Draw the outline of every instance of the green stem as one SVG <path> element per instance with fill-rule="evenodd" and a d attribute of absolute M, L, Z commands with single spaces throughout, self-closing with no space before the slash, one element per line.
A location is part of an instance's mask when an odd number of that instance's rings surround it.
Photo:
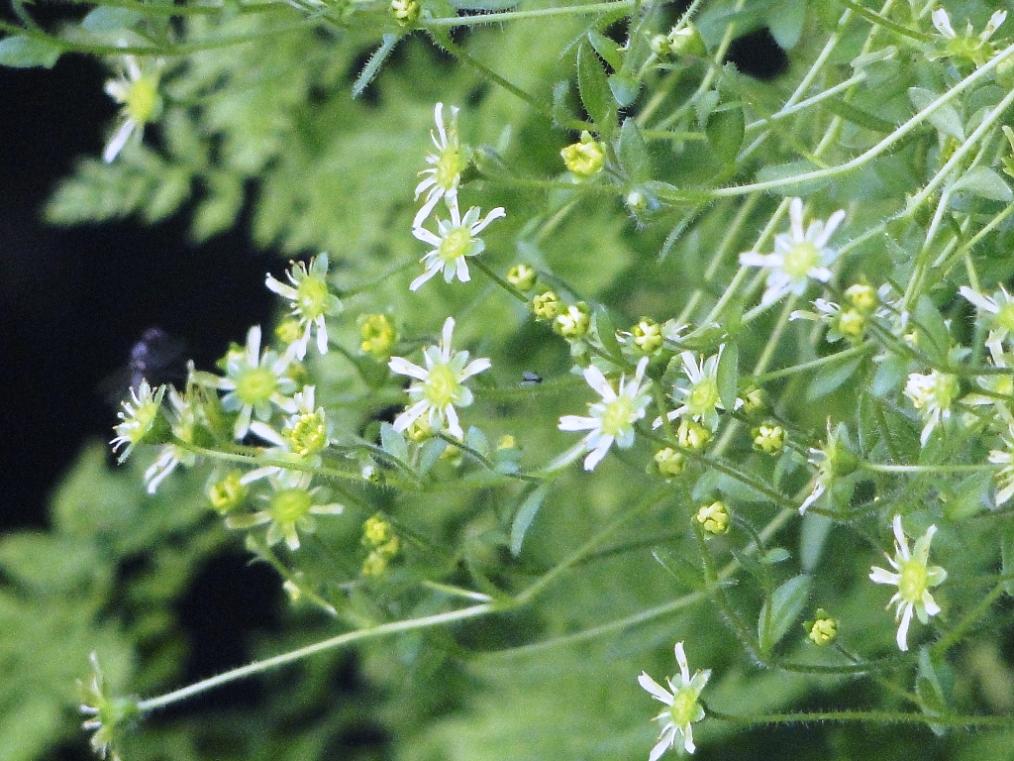
<path fill-rule="evenodd" d="M 610 2 L 605 2 L 517 11 L 508 11 L 453 17 L 442 17 L 420 20 L 419 25 L 423 27 L 436 28 L 474 26 L 557 16 L 592 15 L 603 14 L 621 10 L 633 9 L 636 5 L 636 0 L 614 0 Z"/>
<path fill-rule="evenodd" d="M 867 710 L 820 711 L 787 713 L 761 714 L 749 716 L 741 716 L 722 713 L 706 705 L 706 713 L 714 719 L 741 724 L 804 724 L 822 722 L 844 722 L 926 724 L 960 727 L 992 727 L 1009 728 L 1014 727 L 1014 717 L 1004 716 L 937 714 L 932 715 L 910 712 Z"/>
<path fill-rule="evenodd" d="M 999 583 L 974 607 L 942 638 L 935 643 L 931 648 L 934 654 L 941 655 L 959 642 L 965 634 L 981 617 L 985 615 L 996 601 L 1005 591 L 1006 583 Z"/>

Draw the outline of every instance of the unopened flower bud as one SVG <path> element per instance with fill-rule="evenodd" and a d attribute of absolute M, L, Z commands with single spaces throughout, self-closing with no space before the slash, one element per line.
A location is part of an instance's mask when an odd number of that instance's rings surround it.
<path fill-rule="evenodd" d="M 554 291 L 550 290 L 538 294 L 533 298 L 531 308 L 536 318 L 543 321 L 553 320 L 559 313 L 561 308 L 561 304 L 558 296 Z"/>
<path fill-rule="evenodd" d="M 678 446 L 683 449 L 691 451 L 700 451 L 706 448 L 712 438 L 712 433 L 708 428 L 693 420 L 684 419 L 679 422 L 676 433 Z"/>
<path fill-rule="evenodd" d="M 727 506 L 721 501 L 716 501 L 708 505 L 702 506 L 695 515 L 695 519 L 702 527 L 707 532 L 714 535 L 721 535 L 728 532 L 730 525 L 730 515 Z"/>
<path fill-rule="evenodd" d="M 585 336 L 590 326 L 590 310 L 585 302 L 578 302 L 577 304 L 569 305 L 556 316 L 553 323 L 553 329 L 560 335 L 570 340 L 579 339 Z"/>
<path fill-rule="evenodd" d="M 682 453 L 670 447 L 666 447 L 656 452 L 653 458 L 656 467 L 659 473 L 667 478 L 677 477 L 684 472 L 686 467 L 686 458 Z"/>
<path fill-rule="evenodd" d="M 391 14 L 400 26 L 409 26 L 415 23 L 419 18 L 421 11 L 421 3 L 417 0 L 391 0 L 390 7 Z"/>
<path fill-rule="evenodd" d="M 633 346 L 646 355 L 654 354 L 662 346 L 663 340 L 661 328 L 657 322 L 647 317 L 642 317 L 631 329 L 630 333 Z"/>
<path fill-rule="evenodd" d="M 803 626 L 809 640 L 814 644 L 818 646 L 826 646 L 831 644 L 835 641 L 838 631 L 838 620 L 830 616 L 825 610 L 821 608 L 816 611 L 814 620 L 805 622 Z"/>
<path fill-rule="evenodd" d="M 755 427 L 752 431 L 753 439 L 753 447 L 758 451 L 771 455 L 781 452 L 785 444 L 786 433 L 784 428 L 776 423 L 768 422 Z"/>
<path fill-rule="evenodd" d="M 602 142 L 595 140 L 588 131 L 582 131 L 580 141 L 567 146 L 561 150 L 561 155 L 568 170 L 578 178 L 587 179 L 599 173 L 604 166 L 605 154 L 605 146 Z"/>
<path fill-rule="evenodd" d="M 208 488 L 208 496 L 211 507 L 220 513 L 227 513 L 242 504 L 248 493 L 248 488 L 241 480 L 242 473 L 238 470 L 232 470 L 221 479 L 211 484 Z"/>
<path fill-rule="evenodd" d="M 365 314 L 358 319 L 361 339 L 360 350 L 373 356 L 379 360 L 383 360 L 388 358 L 396 340 L 396 331 L 390 319 L 385 314 Z"/>
<path fill-rule="evenodd" d="M 523 263 L 519 263 L 512 266 L 507 273 L 506 278 L 509 283 L 525 293 L 534 287 L 537 273 L 534 268 L 529 265 Z"/>

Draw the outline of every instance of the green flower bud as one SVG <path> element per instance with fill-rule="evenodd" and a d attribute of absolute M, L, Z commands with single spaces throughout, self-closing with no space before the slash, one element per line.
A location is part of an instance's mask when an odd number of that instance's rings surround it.
<path fill-rule="evenodd" d="M 695 519 L 702 527 L 707 532 L 714 535 L 721 535 L 727 533 L 730 527 L 731 520 L 729 510 L 723 501 L 716 501 L 708 505 L 702 506 L 695 515 Z"/>
<path fill-rule="evenodd" d="M 784 448 L 786 436 L 785 430 L 782 426 L 772 422 L 767 422 L 756 427 L 752 430 L 753 440 L 753 446 L 755 450 L 771 455 L 778 454 Z"/>
<path fill-rule="evenodd" d="M 579 142 L 567 146 L 561 150 L 561 155 L 568 170 L 578 178 L 587 179 L 599 173 L 604 166 L 605 154 L 605 144 L 594 139 L 588 131 L 582 131 Z"/>
<path fill-rule="evenodd" d="M 536 271 L 530 266 L 524 263 L 520 263 L 512 266 L 507 273 L 506 278 L 509 283 L 525 293 L 534 287 L 536 279 Z"/>
<path fill-rule="evenodd" d="M 554 318 L 553 327 L 554 331 L 568 340 L 580 339 L 586 335 L 590 325 L 590 310 L 585 302 L 578 302 L 577 304 L 569 305 Z"/>
<path fill-rule="evenodd" d="M 241 481 L 242 473 L 238 470 L 232 470 L 221 479 L 211 484 L 208 488 L 208 499 L 213 509 L 222 514 L 229 512 L 242 504 L 248 495 L 248 487 Z"/>
<path fill-rule="evenodd" d="M 686 458 L 682 453 L 670 447 L 666 447 L 657 451 L 653 458 L 654 463 L 659 473 L 667 478 L 675 477 L 680 475 L 685 471 L 686 465 Z"/>
<path fill-rule="evenodd" d="M 554 291 L 549 290 L 535 296 L 531 302 L 531 306 L 533 313 L 538 320 L 545 321 L 553 320 L 559 313 L 561 308 L 561 304 L 558 296 Z"/>
<path fill-rule="evenodd" d="M 836 640 L 838 631 L 838 620 L 832 617 L 824 609 L 818 608 L 815 614 L 815 619 L 810 621 L 806 621 L 803 626 L 809 640 L 814 644 L 818 646 L 826 646 L 831 644 Z"/>

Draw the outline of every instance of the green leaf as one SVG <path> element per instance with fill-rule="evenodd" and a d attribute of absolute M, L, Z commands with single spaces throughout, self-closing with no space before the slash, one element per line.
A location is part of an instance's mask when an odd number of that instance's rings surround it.
<path fill-rule="evenodd" d="M 716 379 L 719 395 L 725 410 L 734 410 L 737 397 L 739 374 L 739 354 L 738 345 L 734 343 L 724 344 L 716 371 Z"/>
<path fill-rule="evenodd" d="M 919 330 L 918 341 L 918 348 L 929 356 L 931 360 L 942 363 L 946 362 L 950 346 L 950 337 L 944 319 L 928 295 L 922 295 L 918 300 L 914 314 L 915 322 Z"/>
<path fill-rule="evenodd" d="M 805 22 L 806 9 L 807 3 L 803 0 L 777 0 L 771 7 L 766 18 L 769 30 L 780 47 L 785 50 L 791 50 L 797 45 L 801 37 Z"/>
<path fill-rule="evenodd" d="M 488 457 L 490 450 L 490 446 L 487 438 L 483 432 L 475 426 L 471 426 L 465 433 L 464 444 L 477 452 L 484 457 Z"/>
<path fill-rule="evenodd" d="M 816 373 L 807 390 L 807 399 L 811 401 L 823 397 L 841 386 L 852 376 L 863 361 L 863 356 L 857 356 L 845 362 L 836 362 L 825 365 Z"/>
<path fill-rule="evenodd" d="M 578 48 L 577 61 L 578 87 L 582 102 L 586 111 L 595 124 L 601 136 L 605 138 L 612 133 L 612 126 L 615 122 L 616 112 L 605 72 L 599 59 L 590 45 L 583 44 Z"/>
<path fill-rule="evenodd" d="M 595 29 L 591 29 L 586 34 L 591 45 L 598 54 L 614 71 L 618 71 L 622 65 L 622 54 L 620 46 L 618 44 Z"/>
<path fill-rule="evenodd" d="M 197 207 L 192 224 L 192 234 L 197 241 L 204 241 L 231 228 L 239 214 L 244 198 L 243 187 L 239 177 L 223 173 L 216 173 L 208 178 L 209 196 Z"/>
<path fill-rule="evenodd" d="M 798 575 L 781 584 L 765 602 L 760 612 L 758 622 L 758 643 L 762 653 L 770 653 L 774 647 L 784 636 L 795 623 L 801 614 L 807 602 L 812 582 L 811 577 L 807 575 Z"/>
<path fill-rule="evenodd" d="M 1007 595 L 1014 597 L 1014 522 L 1008 521 L 1002 521 L 1003 528 L 1000 538 L 1001 546 L 1001 573 L 1011 578 L 1004 582 L 1004 587 Z"/>
<path fill-rule="evenodd" d="M 957 180 L 952 187 L 953 191 L 965 191 L 980 197 L 995 201 L 1010 202 L 1014 199 L 1014 195 L 1008 185 L 996 171 L 984 166 L 979 166 L 970 170 Z"/>
<path fill-rule="evenodd" d="M 41 67 L 49 69 L 53 67 L 61 54 L 61 49 L 55 45 L 42 39 L 20 35 L 4 37 L 0 42 L 0 65 L 16 68 L 26 68 Z"/>
<path fill-rule="evenodd" d="M 383 422 L 380 427 L 380 434 L 381 446 L 384 451 L 393 457 L 403 462 L 407 462 L 409 455 L 408 447 L 404 436 L 389 423 Z"/>
<path fill-rule="evenodd" d="M 896 125 L 837 97 L 832 97 L 821 101 L 821 107 L 842 118 L 859 126 L 881 133 L 889 133 L 896 129 Z"/>
<path fill-rule="evenodd" d="M 640 82 L 633 78 L 623 74 L 617 73 L 608 76 L 608 84 L 614 100 L 622 108 L 630 107 L 636 100 L 640 90 Z"/>
<path fill-rule="evenodd" d="M 745 128 L 744 114 L 740 106 L 712 112 L 705 131 L 707 139 L 716 156 L 725 164 L 731 164 L 735 162 L 743 140 Z"/>
<path fill-rule="evenodd" d="M 105 7 L 100 6 L 90 11 L 81 22 L 81 27 L 91 32 L 99 33 L 129 29 L 143 17 L 141 13 L 127 8 Z"/>
<path fill-rule="evenodd" d="M 948 708 L 944 690 L 932 657 L 929 648 L 925 647 L 920 649 L 918 661 L 918 673 L 916 678 L 915 691 L 918 698 L 922 712 L 929 717 L 938 717 L 948 713 Z M 930 730 L 939 737 L 947 733 L 947 726 L 938 724 L 929 723 Z"/>
<path fill-rule="evenodd" d="M 448 446 L 446 440 L 436 437 L 428 439 L 422 446 L 419 457 L 419 462 L 418 469 L 421 474 L 425 474 L 429 472 L 438 460 Z"/>
<path fill-rule="evenodd" d="M 791 557 L 791 553 L 786 549 L 782 547 L 775 547 L 765 552 L 763 556 L 759 558 L 759 562 L 767 565 L 771 565 L 783 562 Z"/>
<path fill-rule="evenodd" d="M 634 119 L 626 118 L 621 126 L 617 150 L 619 163 L 631 182 L 635 183 L 640 182 L 650 177 L 650 161 L 647 146 L 639 129 Z"/>
<path fill-rule="evenodd" d="M 930 123 L 940 131 L 959 140 L 964 141 L 964 128 L 962 120 L 958 112 L 952 104 L 944 104 L 927 117 Z M 911 87 L 908 91 L 909 98 L 914 107 L 920 112 L 940 96 L 927 88 Z"/>
<path fill-rule="evenodd" d="M 823 551 L 826 541 L 833 523 L 831 518 L 814 513 L 808 513 L 801 519 L 800 538 L 800 565 L 805 572 L 809 573 L 816 569 Z"/>
<path fill-rule="evenodd" d="M 544 484 L 537 487 L 526 497 L 515 513 L 510 530 L 510 552 L 515 558 L 520 554 L 526 535 L 541 507 L 548 491 L 548 486 Z"/>
<path fill-rule="evenodd" d="M 597 305 L 594 310 L 594 316 L 595 330 L 603 347 L 607 353 L 618 358 L 622 356 L 622 351 L 616 336 L 616 331 L 614 323 L 605 307 L 601 305 Z"/>

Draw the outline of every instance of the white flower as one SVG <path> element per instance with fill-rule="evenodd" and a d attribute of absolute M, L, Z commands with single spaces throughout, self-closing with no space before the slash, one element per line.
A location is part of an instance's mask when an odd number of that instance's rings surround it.
<path fill-rule="evenodd" d="M 435 431 L 446 428 L 449 434 L 459 439 L 464 438 L 455 407 L 467 407 L 473 402 L 473 394 L 463 384 L 467 379 L 490 368 L 491 362 L 486 358 L 479 358 L 469 362 L 469 351 L 452 352 L 452 337 L 455 321 L 449 316 L 443 326 L 441 339 L 438 346 L 428 346 L 423 351 L 425 369 L 401 357 L 392 357 L 388 364 L 392 371 L 415 379 L 407 392 L 412 403 L 394 421 L 394 428 L 401 433 L 422 416 L 426 414 L 428 426 Z"/>
<path fill-rule="evenodd" d="M 871 567 L 870 578 L 873 582 L 898 586 L 898 591 L 889 601 L 888 606 L 897 605 L 896 618 L 900 620 L 897 636 L 897 643 L 900 650 L 907 651 L 907 634 L 913 612 L 924 625 L 930 617 L 938 614 L 941 610 L 928 589 L 942 584 L 947 576 L 946 570 L 938 566 L 927 566 L 930 544 L 937 529 L 934 524 L 917 540 L 911 553 L 902 526 L 901 517 L 896 515 L 893 520 L 893 528 L 895 539 L 895 557 L 886 556 L 895 573 L 879 567 Z"/>
<path fill-rule="evenodd" d="M 227 392 L 222 399 L 223 408 L 231 412 L 238 412 L 234 425 L 234 437 L 238 440 L 247 435 L 253 415 L 260 420 L 270 420 L 273 405 L 291 414 L 296 407 L 289 395 L 296 390 L 296 382 L 285 374 L 292 361 L 292 350 L 280 355 L 269 349 L 261 353 L 261 328 L 253 325 L 248 331 L 246 345 L 242 350 L 230 352 L 226 359 L 226 377 L 222 378 L 208 373 L 195 373 L 195 380 L 200 383 Z"/>
<path fill-rule="evenodd" d="M 273 491 L 263 498 L 266 503 L 265 509 L 249 514 L 231 514 L 225 519 L 228 528 L 244 529 L 269 523 L 266 539 L 268 544 L 272 545 L 284 540 L 290 550 L 298 550 L 300 546 L 299 531 L 312 534 L 316 528 L 315 515 L 336 515 L 343 512 L 344 506 L 338 503 L 317 504 L 316 500 L 321 488 L 310 489 L 311 474 L 291 471 L 281 471 L 268 477 Z"/>
<path fill-rule="evenodd" d="M 410 290 L 415 291 L 442 270 L 445 282 L 451 283 L 455 276 L 463 283 L 471 279 L 465 258 L 481 254 L 485 248 L 484 242 L 476 236 L 493 221 L 506 216 L 503 207 L 496 207 L 480 220 L 481 211 L 479 207 L 472 207 L 461 217 L 456 196 L 447 198 L 447 207 L 451 216 L 449 220 L 437 220 L 437 235 L 422 227 L 416 227 L 413 231 L 414 237 L 434 247 L 420 259 L 425 266 L 424 273 L 411 282 Z"/>
<path fill-rule="evenodd" d="M 197 459 L 194 453 L 174 443 L 166 443 L 160 449 L 160 453 L 153 463 L 146 469 L 143 477 L 149 494 L 154 494 L 163 480 L 169 476 L 179 465 L 192 466 Z M 195 406 L 174 388 L 169 388 L 168 397 L 171 410 L 169 414 L 173 436 L 188 443 L 193 442 L 197 424 L 197 414 Z"/>
<path fill-rule="evenodd" d="M 986 344 L 1001 343 L 1008 340 L 1014 332 L 1014 300 L 1002 285 L 993 296 L 987 296 L 967 286 L 962 286 L 959 290 L 960 294 L 977 308 L 993 316 Z"/>
<path fill-rule="evenodd" d="M 1002 466 L 994 475 L 996 486 L 995 504 L 998 508 L 1009 501 L 1014 494 L 1014 426 L 1012 426 L 1005 435 L 1000 436 L 1005 448 L 1001 450 L 997 449 L 991 450 L 988 458 L 991 463 Z"/>
<path fill-rule="evenodd" d="M 584 462 L 584 469 L 590 471 L 602 460 L 614 442 L 621 448 L 629 448 L 634 442 L 634 423 L 643 418 L 651 397 L 646 390 L 650 382 L 642 384 L 649 358 L 644 357 L 637 364 L 633 378 L 628 381 L 625 375 L 621 376 L 616 392 L 598 368 L 593 365 L 583 371 L 584 379 L 603 399 L 589 405 L 589 416 L 566 415 L 560 418 L 559 429 L 565 431 L 590 431 L 582 442 L 589 453 Z"/>
<path fill-rule="evenodd" d="M 761 299 L 761 305 L 769 305 L 788 293 L 802 296 L 812 279 L 822 282 L 829 281 L 832 273 L 829 267 L 838 253 L 826 245 L 831 236 L 844 219 L 844 210 L 835 211 L 826 222 L 818 221 L 811 222 L 804 230 L 804 219 L 803 204 L 801 198 L 793 198 L 790 203 L 790 232 L 775 236 L 775 253 L 746 252 L 739 255 L 741 265 L 768 268 L 767 287 Z"/>
<path fill-rule="evenodd" d="M 951 413 L 951 405 L 959 391 L 959 382 L 955 375 L 933 369 L 928 374 L 910 373 L 904 391 L 905 395 L 910 399 L 914 407 L 919 411 L 925 422 L 920 439 L 924 447 L 934 428 L 949 418 Z"/>
<path fill-rule="evenodd" d="M 153 390 L 146 380 L 142 379 L 138 387 L 130 389 L 130 397 L 122 402 L 122 410 L 116 415 L 122 422 L 114 426 L 114 431 L 117 435 L 110 441 L 113 452 L 117 452 L 121 447 L 126 446 L 117 460 L 122 463 L 127 459 L 136 445 L 142 442 L 154 426 L 161 409 L 162 400 L 166 391 L 165 385 Z"/>
<path fill-rule="evenodd" d="M 251 422 L 249 431 L 273 446 L 264 451 L 265 458 L 304 465 L 320 465 L 319 452 L 329 445 L 328 426 L 325 409 L 315 403 L 315 386 L 306 386 L 292 397 L 294 412 L 287 420 L 285 426 L 280 433 L 267 423 L 256 421 Z M 288 468 L 282 465 L 266 465 L 246 472 L 239 481 L 245 485 L 264 478 L 279 475 Z"/>
<path fill-rule="evenodd" d="M 964 35 L 957 34 L 952 25 L 948 14 L 943 7 L 935 9 L 931 16 L 933 24 L 939 33 L 947 41 L 943 54 L 957 58 L 966 58 L 978 65 L 984 64 L 995 52 L 990 40 L 999 27 L 1003 24 L 1007 16 L 1007 11 L 1001 10 L 994 12 L 981 33 L 976 37 L 971 23 L 967 21 Z M 931 60 L 941 56 L 931 55 Z"/>
<path fill-rule="evenodd" d="M 685 351 L 680 354 L 685 374 L 690 384 L 678 381 L 674 388 L 672 397 L 680 406 L 666 415 L 667 420 L 672 421 L 679 417 L 688 417 L 707 426 L 713 431 L 717 429 L 719 420 L 718 411 L 725 409 L 720 399 L 717 380 L 717 370 L 725 345 L 721 344 L 716 354 L 705 359 L 702 354 L 699 359 L 693 352 Z M 656 419 L 653 423 L 653 427 L 661 426 L 661 419 Z M 742 405 L 742 400 L 736 399 L 736 409 Z"/>
<path fill-rule="evenodd" d="M 286 274 L 290 284 L 285 284 L 268 273 L 265 283 L 268 289 L 290 301 L 291 314 L 303 330 L 301 337 L 293 343 L 296 359 L 304 359 L 312 330 L 316 329 L 316 345 L 320 355 L 328 352 L 328 338 L 325 317 L 338 315 L 342 308 L 341 300 L 329 292 L 326 277 L 329 265 L 328 255 L 323 253 L 309 261 L 309 265 L 302 262 L 292 262 Z"/>
<path fill-rule="evenodd" d="M 639 675 L 638 682 L 652 697 L 665 705 L 666 709 L 654 718 L 662 726 L 658 741 L 649 754 L 649 761 L 656 761 L 667 749 L 675 747 L 677 737 L 682 737 L 684 750 L 692 754 L 695 750 L 691 724 L 704 718 L 705 713 L 698 701 L 699 696 L 711 676 L 711 670 L 698 670 L 691 677 L 684 649 L 684 642 L 678 642 L 675 646 L 675 655 L 680 671 L 679 675 L 667 679 L 668 691 L 643 672 Z"/>
<path fill-rule="evenodd" d="M 450 107 L 450 118 L 447 125 L 443 124 L 443 103 L 437 103 L 434 112 L 436 133 L 431 132 L 431 138 L 438 152 L 427 155 L 426 162 L 431 167 L 418 172 L 424 179 L 416 186 L 415 193 L 416 200 L 425 192 L 425 201 L 413 220 L 413 228 L 418 228 L 427 217 L 442 197 L 449 202 L 455 201 L 462 172 L 468 165 L 467 151 L 462 148 L 458 134 L 457 123 L 458 107 Z"/>
<path fill-rule="evenodd" d="M 119 76 L 105 82 L 105 92 L 121 106 L 119 125 L 109 140 L 103 151 L 103 160 L 108 163 L 114 160 L 135 132 L 140 140 L 145 124 L 157 118 L 162 108 L 162 101 L 158 91 L 159 83 L 158 64 L 144 69 L 134 56 L 126 55 L 121 58 Z"/>
<path fill-rule="evenodd" d="M 810 448 L 808 462 L 818 470 L 810 493 L 799 506 L 801 516 L 833 486 L 836 478 L 847 476 L 855 470 L 857 463 L 855 456 L 851 451 L 847 428 L 842 424 L 832 428 L 830 418 L 827 422 L 827 439 L 821 448 Z"/>

